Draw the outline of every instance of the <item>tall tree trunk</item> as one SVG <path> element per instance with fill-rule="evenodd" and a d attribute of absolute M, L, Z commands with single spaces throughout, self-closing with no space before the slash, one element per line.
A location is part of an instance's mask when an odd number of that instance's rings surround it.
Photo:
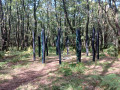
<path fill-rule="evenodd" d="M 33 30 L 33 60 L 35 61 L 36 60 L 35 49 L 35 34 Z"/>
<path fill-rule="evenodd" d="M 93 26 L 92 38 L 92 47 L 93 57 L 93 61 L 95 61 L 95 52 L 96 54 L 95 49 L 94 43 L 95 41 L 95 28 Z"/>
<path fill-rule="evenodd" d="M 9 26 L 8 39 L 8 46 L 10 46 L 9 43 L 10 45 L 10 41 L 11 35 L 10 37 L 11 29 L 11 6 L 12 0 L 10 0 L 10 7 L 9 12 L 10 10 L 9 17 Z"/>
<path fill-rule="evenodd" d="M 3 11 L 2 4 L 2 0 L 0 0 L 0 30 L 1 34 L 0 32 L 1 36 L 1 42 L 0 40 L 1 44 L 1 50 L 3 47 Z"/>
<path fill-rule="evenodd" d="M 77 58 L 77 62 L 81 62 L 81 37 L 80 30 L 78 28 L 76 31 L 76 50 Z"/>
<path fill-rule="evenodd" d="M 57 10 L 56 6 L 57 8 L 56 0 L 54 0 L 55 6 L 55 14 L 56 18 L 57 26 L 60 27 L 58 19 Z"/>
<path fill-rule="evenodd" d="M 19 7 L 17 5 L 17 48 L 19 51 L 20 41 L 19 35 L 19 31 L 20 27 L 19 29 L 20 22 L 19 17 Z"/>
<path fill-rule="evenodd" d="M 70 29 L 71 29 L 72 33 L 73 35 L 75 31 L 75 30 L 72 26 L 68 17 L 68 13 L 66 7 L 66 1 L 64 0 L 62 0 L 63 2 L 64 11 L 66 19 Z"/>
<path fill-rule="evenodd" d="M 34 30 L 35 36 L 36 38 L 37 28 L 37 20 L 36 11 L 37 9 L 36 4 L 36 0 L 34 0 Z"/>
<path fill-rule="evenodd" d="M 43 29 L 41 32 L 41 43 L 42 55 L 42 63 L 45 63 L 45 31 Z"/>
<path fill-rule="evenodd" d="M 57 41 L 58 45 L 58 49 L 59 59 L 59 64 L 61 64 L 61 48 L 60 44 L 61 46 L 60 42 L 61 34 L 61 29 L 59 29 L 58 32 L 58 43 Z"/>
<path fill-rule="evenodd" d="M 25 35 L 24 37 L 25 32 L 24 28 L 25 30 L 24 25 L 24 20 L 25 16 L 24 18 L 25 10 L 24 0 L 22 0 L 22 13 L 23 11 L 22 20 L 22 29 L 21 34 L 22 38 L 21 42 L 22 40 L 21 45 L 22 45 L 21 49 L 23 50 L 25 45 L 24 41 L 25 39 Z"/>
<path fill-rule="evenodd" d="M 86 30 L 86 54 L 88 57 L 88 30 L 89 26 L 88 28 L 89 24 L 89 0 L 87 0 L 87 17 Z"/>

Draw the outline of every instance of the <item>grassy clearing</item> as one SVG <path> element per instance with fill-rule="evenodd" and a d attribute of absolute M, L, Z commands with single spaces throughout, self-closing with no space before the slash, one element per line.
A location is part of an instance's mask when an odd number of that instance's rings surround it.
<path fill-rule="evenodd" d="M 85 72 L 89 69 L 87 68 L 86 68 L 84 64 L 80 63 L 82 64 L 72 64 L 64 63 L 60 66 L 59 70 L 59 74 L 61 74 L 64 76 L 59 78 L 54 83 L 54 84 L 57 83 L 59 83 L 59 85 L 54 85 L 52 86 L 52 90 L 88 90 L 92 88 L 94 88 L 96 90 L 119 90 L 120 88 L 120 76 L 119 76 L 115 74 L 110 74 L 103 76 L 95 74 L 97 73 L 89 75 L 85 75 L 84 72 Z M 107 66 L 108 63 L 103 63 L 102 62 L 103 66 Z M 100 65 L 102 64 L 98 64 L 96 65 Z"/>
<path fill-rule="evenodd" d="M 32 52 L 31 48 L 27 48 L 29 49 L 25 51 L 18 51 L 14 49 L 11 50 L 10 48 L 10 51 L 4 52 L 5 53 L 0 55 L 2 55 L 2 58 L 0 60 L 0 69 L 8 68 L 10 66 L 12 68 L 20 67 L 24 66 L 28 64 L 28 59 L 30 59 L 32 54 Z"/>
<path fill-rule="evenodd" d="M 66 62 L 67 63 L 64 63 L 60 66 L 59 71 L 60 72 L 64 74 L 64 76 L 68 76 L 73 74 L 74 73 L 83 73 L 85 70 L 86 69 L 83 63 L 79 63 L 75 64 L 74 63 L 70 64 Z"/>
<path fill-rule="evenodd" d="M 118 90 L 120 89 L 119 84 L 120 86 L 120 77 L 118 72 L 120 71 L 119 66 L 119 64 L 120 62 L 115 59 L 112 57 L 108 57 L 103 53 L 106 53 L 107 51 L 100 53 L 100 61 L 96 61 L 96 63 L 92 62 L 92 57 L 91 55 L 87 57 L 86 57 L 85 53 L 82 53 L 82 63 L 74 63 L 76 62 L 76 58 L 71 56 L 75 55 L 75 51 L 74 49 L 70 47 L 70 54 L 71 55 L 67 56 L 66 52 L 66 48 L 63 52 L 62 50 L 62 56 L 69 57 L 71 60 L 67 60 L 70 62 L 68 62 L 65 60 L 63 60 L 63 63 L 59 66 L 54 67 L 54 66 L 51 65 L 53 64 L 55 59 L 57 59 L 56 56 L 56 48 L 54 47 L 49 47 L 49 57 L 46 57 L 46 62 L 49 58 L 51 60 L 48 60 L 53 62 L 46 63 L 41 69 L 41 67 L 43 64 L 36 62 L 29 62 L 32 61 L 32 50 L 31 48 L 27 48 L 29 49 L 25 51 L 19 51 L 13 50 L 6 52 L 2 53 L 2 59 L 0 59 L 0 84 L 8 82 L 11 83 L 10 80 L 14 80 L 13 76 L 14 77 L 20 78 L 19 75 L 23 75 L 22 79 L 23 78 L 26 77 L 26 79 L 30 79 L 28 78 L 32 73 L 33 75 L 33 76 L 29 78 L 33 78 L 33 79 L 24 83 L 22 83 L 15 89 L 18 90 L 92 90 L 90 89 L 99 90 Z M 58 69 L 54 71 L 54 68 Z M 17 76 L 16 72 L 19 73 L 18 75 Z M 37 53 L 37 48 L 36 50 L 36 55 Z M 38 56 L 37 54 L 37 57 L 39 60 Z M 57 63 L 56 61 L 55 65 Z M 116 70 L 117 68 L 117 72 Z M 25 69 L 25 73 L 24 71 Z"/>

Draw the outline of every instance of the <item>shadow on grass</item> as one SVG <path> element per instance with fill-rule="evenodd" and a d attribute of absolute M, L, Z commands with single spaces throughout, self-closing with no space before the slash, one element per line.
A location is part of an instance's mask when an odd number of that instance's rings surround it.
<path fill-rule="evenodd" d="M 101 75 L 105 75 L 108 71 L 110 67 L 111 69 L 111 67 L 115 61 L 114 59 L 112 62 L 108 64 L 104 67 L 102 72 Z"/>

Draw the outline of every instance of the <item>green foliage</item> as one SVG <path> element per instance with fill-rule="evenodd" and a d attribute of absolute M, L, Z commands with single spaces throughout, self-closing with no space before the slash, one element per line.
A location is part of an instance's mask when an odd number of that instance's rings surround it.
<path fill-rule="evenodd" d="M 65 76 L 72 75 L 72 73 L 84 73 L 85 69 L 86 69 L 83 63 L 73 64 L 75 63 L 70 64 L 65 62 L 66 63 L 62 63 L 61 67 L 60 65 L 60 70 L 59 71 L 63 73 Z"/>
<path fill-rule="evenodd" d="M 100 53 L 99 55 L 100 57 L 104 57 L 107 56 L 103 53 Z"/>
<path fill-rule="evenodd" d="M 86 48 L 82 48 L 81 52 L 84 53 L 86 52 Z"/>
<path fill-rule="evenodd" d="M 4 57 L 5 53 L 2 51 L 0 51 L 0 59 Z"/>
<path fill-rule="evenodd" d="M 114 74 L 110 74 L 108 75 L 107 75 L 101 78 L 102 82 L 101 80 L 100 86 L 105 87 L 106 90 L 120 90 L 120 77 Z"/>
<path fill-rule="evenodd" d="M 68 63 L 62 63 L 62 66 L 61 64 L 59 72 L 61 72 L 65 75 L 63 76 L 67 76 L 72 75 L 72 71 L 69 67 Z"/>
<path fill-rule="evenodd" d="M 56 47 L 49 47 L 48 50 L 49 53 L 52 54 L 56 54 Z"/>
<path fill-rule="evenodd" d="M 115 46 L 111 45 L 113 46 L 111 46 L 107 49 L 103 50 L 106 52 L 111 56 L 117 56 L 118 52 Z"/>
<path fill-rule="evenodd" d="M 80 63 L 76 64 L 71 64 L 69 65 L 70 69 L 74 72 L 77 72 L 84 73 L 85 69 L 86 69 L 83 63 Z"/>
<path fill-rule="evenodd" d="M 4 52 L 0 52 L 0 56 L 1 54 L 3 58 L 4 55 L 5 59 L 0 59 L 1 60 L 0 63 L 0 69 L 4 69 L 3 68 L 8 66 L 9 63 L 13 63 L 11 64 L 13 68 L 25 66 L 29 63 L 26 63 L 26 59 L 27 61 L 28 59 L 32 54 L 32 49 L 31 48 L 27 48 L 29 49 L 25 51 L 17 51 L 16 48 L 10 48 L 10 51 Z M 21 63 L 18 62 L 23 62 Z"/>
<path fill-rule="evenodd" d="M 55 86 L 57 85 L 53 86 L 52 85 L 52 90 L 83 90 L 81 86 L 76 86 L 75 83 L 73 84 L 74 83 L 70 84 L 66 83 L 68 84 L 63 84 L 60 86 Z M 48 90 L 48 89 L 47 88 L 47 90 Z"/>
<path fill-rule="evenodd" d="M 8 61 L 12 63 L 17 63 L 19 60 L 19 58 L 14 58 L 11 60 Z"/>
<path fill-rule="evenodd" d="M 1 70 L 3 66 L 4 67 L 7 62 L 0 62 L 0 68 Z"/>
<path fill-rule="evenodd" d="M 99 76 L 95 75 L 91 76 L 92 80 L 92 84 L 95 85 L 97 85 L 103 88 L 105 89 L 103 90 L 120 90 L 120 77 L 115 74 L 108 74 L 110 75 L 103 76 Z"/>
<path fill-rule="evenodd" d="M 77 86 L 74 84 L 66 84 L 68 85 L 64 86 L 65 87 L 60 90 L 83 90 L 81 86 Z"/>
<path fill-rule="evenodd" d="M 60 87 L 58 86 L 52 86 L 52 90 L 60 90 Z"/>

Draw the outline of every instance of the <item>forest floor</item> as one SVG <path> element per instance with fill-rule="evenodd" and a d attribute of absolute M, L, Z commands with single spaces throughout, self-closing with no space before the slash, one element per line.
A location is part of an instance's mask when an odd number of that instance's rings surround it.
<path fill-rule="evenodd" d="M 114 57 L 112 57 L 105 53 L 104 54 L 100 54 L 100 60 L 95 62 L 92 62 L 92 55 L 86 56 L 85 53 L 82 53 L 82 63 L 78 64 L 77 62 L 76 64 L 76 57 L 74 53 L 75 52 L 70 51 L 72 52 L 68 55 L 63 54 L 62 57 L 62 65 L 59 65 L 59 61 L 58 56 L 57 56 L 54 54 L 48 54 L 50 55 L 46 57 L 46 61 L 45 64 L 42 64 L 41 61 L 41 56 L 40 59 L 37 55 L 36 61 L 34 61 L 32 60 L 32 56 L 29 52 L 29 49 L 28 51 L 20 52 L 14 52 L 14 54 L 10 54 L 10 52 L 7 52 L 3 59 L 0 59 L 0 90 L 104 90 L 105 88 L 109 88 L 106 90 L 113 88 L 113 90 L 117 90 L 116 89 L 120 90 L 119 83 L 120 85 L 120 60 Z M 113 85 L 112 87 L 110 86 Z M 118 87 L 117 85 L 118 83 Z"/>

